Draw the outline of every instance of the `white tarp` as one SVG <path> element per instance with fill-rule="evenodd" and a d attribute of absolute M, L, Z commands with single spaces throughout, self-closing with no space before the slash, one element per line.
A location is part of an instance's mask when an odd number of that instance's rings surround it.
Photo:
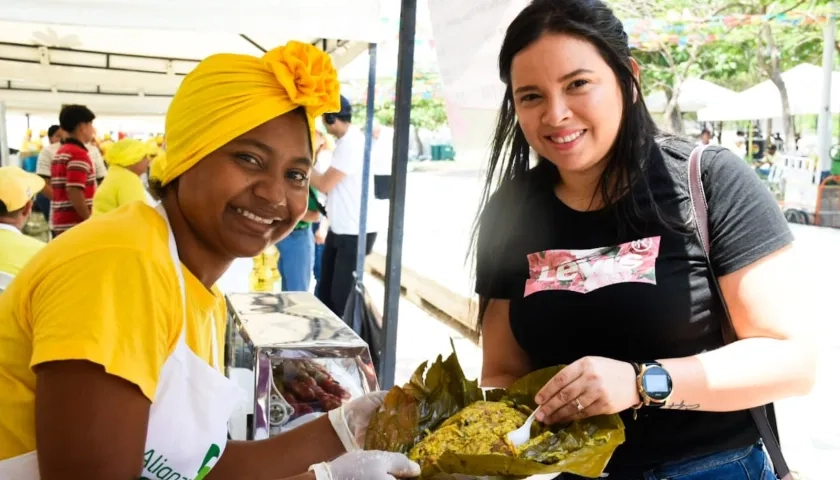
<path fill-rule="evenodd" d="M 343 67 L 365 50 L 369 41 L 378 41 L 382 33 L 379 0 L 359 0 L 352 2 L 333 0 L 241 0 L 237 1 L 151 0 L 129 2 L 124 0 L 5 0 L 0 6 L 0 101 L 5 102 L 9 110 L 30 113 L 56 112 L 63 103 L 83 103 L 99 114 L 122 115 L 163 115 L 181 79 L 202 59 L 215 52 L 256 54 L 293 39 L 310 42 L 330 53 L 338 69 Z"/>
<path fill-rule="evenodd" d="M 479 162 L 486 161 L 498 111 L 504 92 L 504 86 L 498 75 L 498 55 L 507 26 L 522 9 L 529 4 L 531 0 L 478 0 L 464 1 L 442 0 L 427 0 L 431 19 L 441 76 L 444 86 L 444 96 L 453 140 L 458 161 Z"/>
<path fill-rule="evenodd" d="M 724 101 L 715 103 L 698 111 L 698 121 L 725 121 L 762 120 L 782 117 L 781 97 L 778 88 L 768 79 Z M 807 115 L 820 114 L 822 99 L 822 68 L 811 64 L 801 64 L 781 74 L 788 94 L 792 115 Z M 840 72 L 834 72 L 832 79 L 831 113 L 840 113 Z"/>
<path fill-rule="evenodd" d="M 251 34 L 282 36 L 288 39 L 329 38 L 368 42 L 379 41 L 380 0 L 97 0 L 3 0 L 0 10 L 0 19 L 19 22 L 107 27 L 121 29 L 145 29 L 187 31 L 201 31 L 210 33 Z M 191 41 L 193 48 L 201 48 L 199 41 Z M 185 47 L 172 44 L 173 49 Z"/>
<path fill-rule="evenodd" d="M 695 112 L 709 105 L 728 100 L 736 94 L 736 92 L 713 83 L 699 78 L 687 78 L 680 86 L 680 91 L 678 101 L 679 110 L 682 112 Z M 667 102 L 667 98 L 664 91 L 656 91 L 645 97 L 645 102 L 650 112 L 655 113 L 664 113 Z"/>

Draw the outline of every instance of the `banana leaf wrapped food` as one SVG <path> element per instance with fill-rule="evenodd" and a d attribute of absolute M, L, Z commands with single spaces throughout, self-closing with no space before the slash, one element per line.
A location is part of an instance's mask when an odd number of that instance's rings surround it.
<path fill-rule="evenodd" d="M 476 380 L 466 380 L 455 352 L 444 361 L 441 356 L 427 369 L 427 361 L 420 365 L 406 386 L 392 388 L 387 394 L 383 406 L 371 420 L 366 437 L 365 449 L 403 452 L 422 466 L 421 479 L 470 479 L 490 477 L 513 478 L 552 473 L 570 473 L 595 479 L 602 474 L 615 449 L 624 441 L 624 426 L 618 415 L 593 417 L 560 426 L 544 426 L 535 422 L 532 426 L 531 441 L 517 448 L 507 441 L 506 434 L 522 425 L 533 409 L 535 394 L 563 367 L 552 367 L 536 371 L 516 381 L 508 389 L 483 392 Z"/>

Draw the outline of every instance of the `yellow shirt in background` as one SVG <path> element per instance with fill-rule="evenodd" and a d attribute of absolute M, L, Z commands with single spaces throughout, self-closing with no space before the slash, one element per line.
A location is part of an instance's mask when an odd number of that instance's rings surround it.
<path fill-rule="evenodd" d="M 103 181 L 97 188 L 93 201 L 93 215 L 99 215 L 115 209 L 121 206 L 138 200 L 143 202 L 146 198 L 146 191 L 140 177 L 134 173 L 122 167 L 116 166 L 112 166 L 109 170 Z"/>
<path fill-rule="evenodd" d="M 0 460 L 36 450 L 34 408 L 36 378 L 31 368 L 45 362 L 68 360 L 86 360 L 103 366 L 107 372 L 137 385 L 145 396 L 153 402 L 162 365 L 173 351 L 183 326 L 182 307 L 178 282 L 168 249 L 167 230 L 163 220 L 154 209 L 137 201 L 117 211 L 85 221 L 52 241 L 19 272 L 7 291 L 0 295 L 0 437 Z M 215 288 L 210 292 L 184 267 L 187 301 L 186 342 L 193 352 L 212 365 L 211 317 L 216 319 L 219 358 L 223 358 L 226 307 L 222 294 Z"/>
<path fill-rule="evenodd" d="M 16 276 L 26 263 L 40 250 L 47 244 L 39 240 L 23 234 L 17 229 L 11 230 L 15 227 L 0 225 L 0 272 Z"/>

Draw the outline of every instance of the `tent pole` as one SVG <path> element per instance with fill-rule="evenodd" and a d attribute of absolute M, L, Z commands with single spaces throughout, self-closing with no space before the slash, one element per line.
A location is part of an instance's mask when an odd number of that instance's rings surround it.
<path fill-rule="evenodd" d="M 377 44 L 371 43 L 368 48 L 369 56 L 369 69 L 366 108 L 365 134 L 364 157 L 363 161 L 362 178 L 361 204 L 359 222 L 359 229 L 357 247 L 356 278 L 357 284 L 363 281 L 366 252 L 366 244 L 368 209 L 370 193 L 370 180 L 373 124 L 375 111 L 375 92 L 377 57 Z M 352 325 L 356 332 L 360 333 L 360 326 Z"/>
<path fill-rule="evenodd" d="M 398 310 L 401 291 L 401 274 L 406 184 L 409 141 L 416 22 L 417 0 L 401 0 L 398 58 L 395 94 L 395 107 L 393 153 L 391 170 L 392 174 L 385 281 L 385 294 L 383 330 L 384 337 L 382 354 L 380 358 L 380 386 L 386 390 L 393 386 L 395 374 Z"/>
<path fill-rule="evenodd" d="M 0 102 L 0 166 L 5 166 L 10 165 L 10 156 L 8 138 L 7 129 L 6 106 L 4 102 Z"/>
<path fill-rule="evenodd" d="M 829 155 L 831 144 L 832 130 L 831 119 L 832 115 L 831 108 L 831 89 L 835 56 L 836 18 L 833 14 L 835 5 L 833 1 L 830 5 L 831 14 L 824 28 L 823 61 L 821 101 L 818 122 L 818 150 L 819 166 L 818 170 L 821 174 L 821 179 L 829 175 L 832 161 Z"/>

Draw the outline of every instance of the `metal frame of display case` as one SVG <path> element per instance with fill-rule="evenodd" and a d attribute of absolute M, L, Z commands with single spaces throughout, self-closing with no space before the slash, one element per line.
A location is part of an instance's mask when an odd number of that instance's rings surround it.
<path fill-rule="evenodd" d="M 288 292 L 279 294 L 269 293 L 236 293 L 227 295 L 229 318 L 226 346 L 226 366 L 228 377 L 248 380 L 249 402 L 253 404 L 253 411 L 249 406 L 245 413 L 252 415 L 245 440 L 260 440 L 271 436 L 270 416 L 272 385 L 275 364 L 282 360 L 349 359 L 357 373 L 359 395 L 377 390 L 379 386 L 367 344 L 313 295 L 306 292 Z M 254 393 L 250 402 L 250 391 Z"/>

